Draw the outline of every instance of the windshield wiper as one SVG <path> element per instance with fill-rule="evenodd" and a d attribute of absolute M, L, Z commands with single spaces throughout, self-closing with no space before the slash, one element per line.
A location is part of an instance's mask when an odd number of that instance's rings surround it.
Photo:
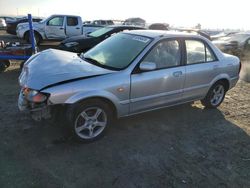
<path fill-rule="evenodd" d="M 95 65 L 99 65 L 100 67 L 101 63 L 94 59 L 90 57 L 85 57 L 83 54 L 82 57 L 85 61 L 86 60 L 91 63 Z"/>
<path fill-rule="evenodd" d="M 86 57 L 83 55 L 79 56 L 84 60 L 88 61 L 90 63 L 103 68 L 111 70 L 117 70 L 115 71 L 119 70 L 121 69 L 119 69 L 114 67 L 108 66 L 104 64 L 103 64 L 100 62 L 90 57 Z"/>

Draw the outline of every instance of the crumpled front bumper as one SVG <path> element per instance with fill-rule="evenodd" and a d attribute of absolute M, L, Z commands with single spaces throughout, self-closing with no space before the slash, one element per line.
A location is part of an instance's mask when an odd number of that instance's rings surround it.
<path fill-rule="evenodd" d="M 18 101 L 18 107 L 20 111 L 27 111 L 28 109 L 28 101 L 26 100 L 22 90 L 21 90 L 19 94 Z"/>
<path fill-rule="evenodd" d="M 25 112 L 29 112 L 31 115 L 32 119 L 39 121 L 43 119 L 47 119 L 51 118 L 51 109 L 49 105 L 46 104 L 48 103 L 33 103 L 29 101 L 26 99 L 24 94 L 22 90 L 21 89 L 18 99 L 18 107 L 20 111 Z"/>

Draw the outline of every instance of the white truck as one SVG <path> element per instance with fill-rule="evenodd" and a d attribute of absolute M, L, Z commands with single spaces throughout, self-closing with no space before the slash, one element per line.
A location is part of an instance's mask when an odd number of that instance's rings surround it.
<path fill-rule="evenodd" d="M 51 16 L 45 19 L 40 22 L 33 23 L 34 35 L 35 35 L 36 43 L 38 44 L 44 40 L 62 40 L 69 37 L 76 36 L 84 34 L 83 31 L 83 27 L 82 20 L 80 16 L 70 15 L 51 15 Z M 29 42 L 29 24 L 27 21 L 26 23 L 22 23 L 18 24 L 16 31 L 18 37 L 24 39 L 28 42 Z"/>

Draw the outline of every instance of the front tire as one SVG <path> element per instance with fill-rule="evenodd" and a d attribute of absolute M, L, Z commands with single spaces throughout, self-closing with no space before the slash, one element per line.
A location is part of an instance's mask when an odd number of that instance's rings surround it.
<path fill-rule="evenodd" d="M 39 34 L 35 32 L 34 31 L 34 36 L 36 40 L 36 44 L 39 45 L 41 43 L 42 39 L 43 38 L 39 35 L 41 34 Z M 31 43 L 30 39 L 30 35 L 29 31 L 25 33 L 24 39 L 29 43 Z"/>
<path fill-rule="evenodd" d="M 223 82 L 219 81 L 220 82 L 217 82 L 211 87 L 206 96 L 201 102 L 205 107 L 210 108 L 216 108 L 223 102 L 226 92 L 225 84 Z"/>
<path fill-rule="evenodd" d="M 84 142 L 91 142 L 96 140 L 102 137 L 103 136 L 110 125 L 112 123 L 113 115 L 112 111 L 108 104 L 100 100 L 96 99 L 91 99 L 78 104 L 77 104 L 71 109 L 69 113 L 72 113 L 70 121 L 70 126 L 73 134 L 77 140 Z"/>

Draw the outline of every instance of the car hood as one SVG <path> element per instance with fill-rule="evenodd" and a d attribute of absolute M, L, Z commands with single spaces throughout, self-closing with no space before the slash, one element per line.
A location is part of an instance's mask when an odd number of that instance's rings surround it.
<path fill-rule="evenodd" d="M 115 72 L 110 70 L 99 67 L 89 63 L 83 60 L 75 53 L 52 49 L 50 49 L 34 55 L 25 63 L 22 71 L 19 77 L 19 82 L 22 87 L 26 87 L 37 90 L 40 90 L 51 85 L 62 83 L 73 80 L 78 79 L 83 79 L 87 77 L 91 77 L 105 74 Z"/>

